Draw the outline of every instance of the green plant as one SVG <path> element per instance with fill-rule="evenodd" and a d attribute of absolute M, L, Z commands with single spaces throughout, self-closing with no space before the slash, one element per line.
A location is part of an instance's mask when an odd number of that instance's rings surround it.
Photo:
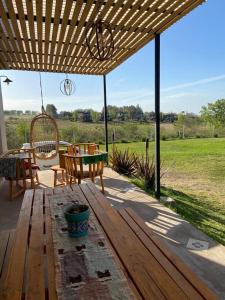
<path fill-rule="evenodd" d="M 148 156 L 147 159 L 142 155 L 136 159 L 136 177 L 137 177 L 144 180 L 146 190 L 153 190 L 155 185 L 155 165 L 154 158 L 153 156 L 150 160 Z"/>
<path fill-rule="evenodd" d="M 115 147 L 113 152 L 110 156 L 110 162 L 112 166 L 112 169 L 121 174 L 123 174 L 127 176 L 130 176 L 135 175 L 136 169 L 136 162 L 137 158 L 135 154 L 133 152 L 131 155 L 127 149 L 123 151 L 119 150 Z"/>

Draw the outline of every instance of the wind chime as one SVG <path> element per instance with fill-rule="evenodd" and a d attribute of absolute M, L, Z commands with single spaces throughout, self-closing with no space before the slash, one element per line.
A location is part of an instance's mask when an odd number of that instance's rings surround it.
<path fill-rule="evenodd" d="M 96 3 L 96 8 L 98 12 L 97 16 L 97 20 L 89 23 L 87 26 L 86 33 L 86 43 L 91 56 L 93 58 L 97 60 L 102 61 L 108 60 L 112 58 L 114 53 L 114 42 L 111 24 L 103 20 L 102 15 L 101 8 L 103 0 L 97 0 Z"/>
<path fill-rule="evenodd" d="M 74 93 L 76 89 L 74 82 L 68 78 L 68 75 L 66 75 L 66 79 L 61 81 L 60 86 L 60 91 L 61 91 L 63 95 L 69 96 L 73 94 L 74 94 Z"/>

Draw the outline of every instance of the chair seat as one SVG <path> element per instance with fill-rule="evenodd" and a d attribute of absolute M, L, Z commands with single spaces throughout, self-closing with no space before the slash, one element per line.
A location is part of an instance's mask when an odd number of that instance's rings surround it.
<path fill-rule="evenodd" d="M 90 174 L 88 170 L 84 170 L 83 173 L 83 178 L 89 178 L 91 177 L 103 175 L 103 171 L 101 170 L 97 172 L 96 171 L 94 175 L 94 172 L 90 172 Z M 77 171 L 77 174 L 74 174 L 74 177 L 78 178 L 82 178 L 82 173 L 81 171 Z"/>

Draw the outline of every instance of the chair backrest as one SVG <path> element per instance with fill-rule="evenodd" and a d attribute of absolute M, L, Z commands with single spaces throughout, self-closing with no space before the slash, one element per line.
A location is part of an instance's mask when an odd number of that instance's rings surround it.
<path fill-rule="evenodd" d="M 67 146 L 67 153 L 70 155 L 75 155 L 76 152 L 75 151 L 74 145 L 71 145 Z"/>
<path fill-rule="evenodd" d="M 72 144 L 74 145 L 67 146 L 67 150 L 69 155 L 75 155 L 79 153 L 80 154 L 94 154 L 97 149 L 98 151 L 98 145 L 94 143 L 79 143 L 75 144 Z"/>
<path fill-rule="evenodd" d="M 66 150 L 62 149 L 60 149 L 59 152 L 59 164 L 60 168 L 64 168 L 65 170 L 65 158 L 63 154 L 67 153 L 66 152 Z"/>
<path fill-rule="evenodd" d="M 92 145 L 88 145 L 88 154 L 93 155 L 97 152 L 95 151 L 98 151 L 98 145 L 96 144 L 90 144 Z"/>
<path fill-rule="evenodd" d="M 65 158 L 65 164 L 67 176 L 76 178 L 80 177 L 81 179 L 87 177 L 84 173 L 84 165 L 88 165 L 89 178 L 93 178 L 97 176 L 102 175 L 105 163 L 107 160 L 107 154 L 105 153 L 96 153 L 98 154 L 83 156 L 73 156 L 68 154 L 64 154 Z"/>
<path fill-rule="evenodd" d="M 77 178 L 79 170 L 83 175 L 83 170 L 82 157 L 77 157 L 73 155 L 67 154 L 62 155 L 65 157 L 65 163 L 66 175 L 70 178 Z"/>

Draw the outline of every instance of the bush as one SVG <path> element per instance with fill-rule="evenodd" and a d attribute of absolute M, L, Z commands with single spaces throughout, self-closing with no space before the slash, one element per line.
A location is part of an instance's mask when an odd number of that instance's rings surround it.
<path fill-rule="evenodd" d="M 112 154 L 111 156 L 110 154 L 110 162 L 112 166 L 112 169 L 119 173 L 119 174 L 123 174 L 127 176 L 130 176 L 135 175 L 136 171 L 136 162 L 137 158 L 134 153 L 130 154 L 128 150 L 125 150 L 123 153 L 122 151 L 115 148 Z"/>
<path fill-rule="evenodd" d="M 143 155 L 136 160 L 136 176 L 141 179 L 144 180 L 145 186 L 145 188 L 150 190 L 154 190 L 155 182 L 155 166 L 154 157 L 151 158 L 151 161 L 148 156 L 146 160 Z"/>
<path fill-rule="evenodd" d="M 123 139 L 122 138 L 121 143 L 129 143 L 129 141 L 125 139 Z"/>
<path fill-rule="evenodd" d="M 167 138 L 164 134 L 161 139 L 164 141 L 168 139 Z"/>
<path fill-rule="evenodd" d="M 214 135 L 214 138 L 218 138 L 218 134 L 216 132 Z"/>

